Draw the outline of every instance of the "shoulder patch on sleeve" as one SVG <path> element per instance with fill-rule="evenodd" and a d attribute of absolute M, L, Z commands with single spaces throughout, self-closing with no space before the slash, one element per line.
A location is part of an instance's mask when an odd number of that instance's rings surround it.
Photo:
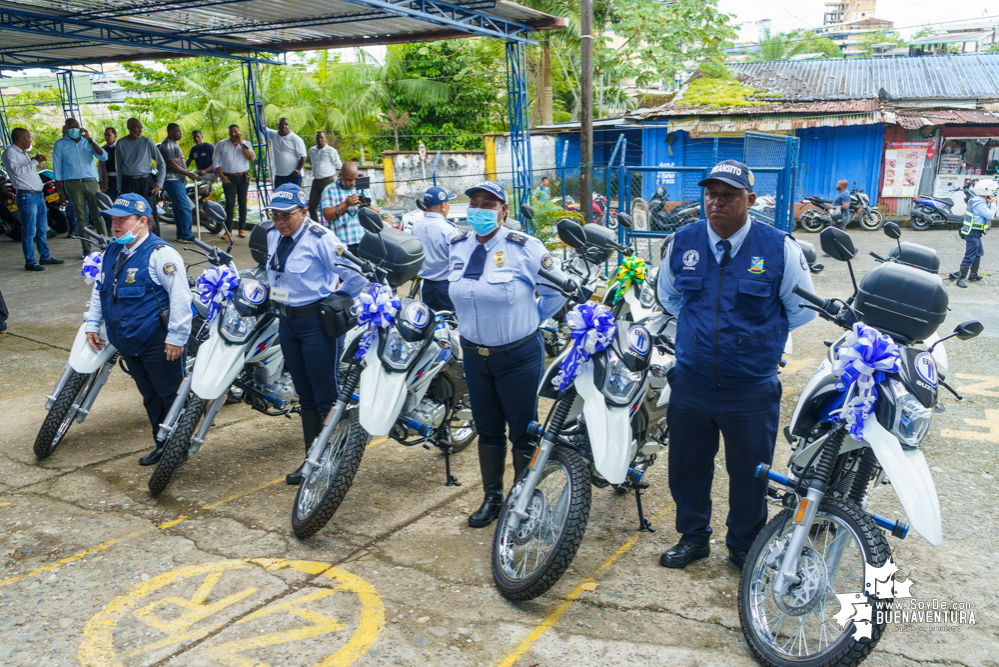
<path fill-rule="evenodd" d="M 506 239 L 521 246 L 525 246 L 528 240 L 528 236 L 519 232 L 509 232 Z"/>
<path fill-rule="evenodd" d="M 805 257 L 803 253 L 799 252 L 800 266 L 801 264 L 802 269 L 806 271 L 807 272 L 810 270 Z"/>
<path fill-rule="evenodd" d="M 464 231 L 452 237 L 451 244 L 454 244 L 465 239 L 469 237 L 469 231 Z"/>
<path fill-rule="evenodd" d="M 309 231 L 315 235 L 321 237 L 327 234 L 327 230 L 321 226 L 317 224 L 309 225 Z"/>
<path fill-rule="evenodd" d="M 176 265 L 171 262 L 167 262 L 163 267 L 163 272 L 167 275 L 172 275 L 176 273 L 177 269 Z"/>
<path fill-rule="evenodd" d="M 554 264 L 554 260 L 550 254 L 546 252 L 543 256 L 541 260 L 541 264 L 544 269 L 549 270 L 553 268 Z"/>

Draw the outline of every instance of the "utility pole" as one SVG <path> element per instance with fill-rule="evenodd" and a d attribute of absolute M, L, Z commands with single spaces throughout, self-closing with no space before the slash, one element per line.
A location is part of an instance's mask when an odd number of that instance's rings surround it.
<path fill-rule="evenodd" d="M 592 12 L 591 0 L 581 0 L 581 53 L 580 146 L 581 168 L 580 178 L 581 192 L 580 203 L 581 211 L 587 223 L 593 222 L 592 196 L 593 192 L 593 134 L 592 81 L 593 59 Z"/>

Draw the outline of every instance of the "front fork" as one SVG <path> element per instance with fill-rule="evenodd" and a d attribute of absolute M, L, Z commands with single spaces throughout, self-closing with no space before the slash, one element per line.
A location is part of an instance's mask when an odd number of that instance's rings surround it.
<path fill-rule="evenodd" d="M 507 502 L 512 504 L 507 521 L 511 531 L 517 531 L 522 520 L 527 519 L 529 515 L 526 510 L 528 504 L 533 497 L 534 491 L 538 484 L 545 465 L 557 443 L 559 435 L 576 395 L 575 387 L 571 385 L 568 389 L 561 391 L 557 399 L 549 428 L 545 431 L 541 442 L 536 450 L 528 469 L 528 473 L 523 483 L 514 488 Z"/>
<path fill-rule="evenodd" d="M 362 366 L 360 361 L 354 360 L 349 369 L 347 377 L 344 381 L 336 402 L 327 416 L 322 430 L 310 447 L 302 469 L 302 475 L 303 479 L 307 478 L 313 469 L 317 468 L 320 464 L 319 459 L 333 433 L 334 429 L 341 419 L 353 395 L 354 390 L 358 384 Z"/>
<path fill-rule="evenodd" d="M 175 399 L 166 417 L 160 427 L 157 434 L 157 440 L 160 442 L 166 442 L 176 428 L 178 419 L 183 407 L 187 403 L 193 379 L 193 373 L 189 373 L 182 382 Z"/>
<path fill-rule="evenodd" d="M 75 418 L 78 423 L 82 423 L 89 414 L 89 410 L 95 401 L 98 394 L 105 383 L 116 361 L 116 356 L 112 356 L 101 368 L 97 373 L 92 385 L 85 398 L 77 410 Z"/>

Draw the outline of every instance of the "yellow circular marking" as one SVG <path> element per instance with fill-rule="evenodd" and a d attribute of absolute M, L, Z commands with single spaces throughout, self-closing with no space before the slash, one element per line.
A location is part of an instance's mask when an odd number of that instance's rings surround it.
<path fill-rule="evenodd" d="M 253 586 L 223 598 L 212 595 L 212 590 L 226 573 L 252 569 L 255 564 L 266 570 L 292 569 L 307 575 L 320 575 L 337 583 L 332 590 L 321 589 L 297 598 L 280 598 L 231 624 L 235 625 L 284 612 L 312 623 L 294 630 L 246 638 L 209 648 L 206 655 L 223 664 L 269 666 L 241 653 L 250 650 L 305 639 L 342 630 L 345 625 L 319 612 L 306 608 L 306 604 L 341 591 L 355 594 L 361 605 L 357 628 L 344 646 L 314 667 L 345 667 L 353 663 L 373 645 L 384 628 L 384 605 L 374 587 L 363 579 L 340 568 L 319 562 L 276 559 L 254 559 L 249 560 L 226 560 L 189 566 L 160 575 L 138 585 L 113 600 L 86 624 L 78 654 L 81 664 L 94 667 L 123 667 L 128 658 L 160 650 L 179 643 L 196 641 L 225 628 L 231 622 L 201 623 L 215 614 L 256 594 L 259 589 Z M 113 646 L 115 632 L 121 622 L 132 616 L 167 636 L 137 648 L 118 653 Z M 166 586 L 201 576 L 203 580 L 190 598 L 168 597 L 142 605 L 146 598 Z M 170 621 L 157 611 L 168 605 L 184 610 L 180 615 L 170 614 Z"/>

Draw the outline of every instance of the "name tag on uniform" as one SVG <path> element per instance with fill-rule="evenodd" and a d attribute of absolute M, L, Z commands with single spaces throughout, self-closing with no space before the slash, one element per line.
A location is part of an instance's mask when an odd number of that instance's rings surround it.
<path fill-rule="evenodd" d="M 270 299 L 278 303 L 287 304 L 290 298 L 290 293 L 288 288 L 271 287 L 270 292 Z"/>

